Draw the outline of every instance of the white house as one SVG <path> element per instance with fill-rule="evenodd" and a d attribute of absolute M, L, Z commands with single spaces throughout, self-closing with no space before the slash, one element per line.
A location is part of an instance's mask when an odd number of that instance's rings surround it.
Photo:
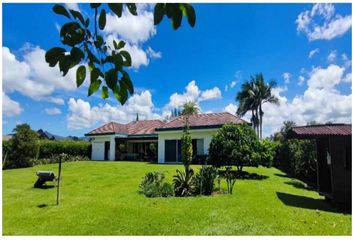
<path fill-rule="evenodd" d="M 92 146 L 92 154 L 91 158 L 94 160 L 156 160 L 160 163 L 175 163 L 181 161 L 181 139 L 185 123 L 185 119 L 182 115 L 167 122 L 163 122 L 159 120 L 152 120 L 134 121 L 127 124 L 123 124 L 110 122 L 84 135 L 91 138 Z M 247 122 L 240 118 L 227 112 L 221 113 L 195 114 L 190 116 L 189 121 L 189 129 L 192 139 L 194 157 L 196 158 L 207 155 L 209 147 L 213 134 L 226 123 L 234 123 L 239 124 Z"/>

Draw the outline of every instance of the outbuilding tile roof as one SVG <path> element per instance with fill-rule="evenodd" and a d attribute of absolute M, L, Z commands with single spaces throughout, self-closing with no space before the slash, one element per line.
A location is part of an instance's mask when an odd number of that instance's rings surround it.
<path fill-rule="evenodd" d="M 193 127 L 214 126 L 221 125 L 228 123 L 237 123 L 235 124 L 243 123 L 247 123 L 247 122 L 236 116 L 227 112 L 223 112 L 221 113 L 217 113 L 197 114 L 191 115 L 189 118 L 189 127 Z M 176 118 L 167 123 L 159 129 L 158 130 L 170 129 L 183 128 L 185 124 L 185 120 L 184 116 L 180 116 Z"/>
<path fill-rule="evenodd" d="M 351 136 L 352 134 L 352 128 L 351 124 L 327 124 L 323 125 L 314 125 L 297 127 L 293 127 L 290 133 L 290 134 L 294 136 L 305 137 L 310 137 L 331 136 Z"/>

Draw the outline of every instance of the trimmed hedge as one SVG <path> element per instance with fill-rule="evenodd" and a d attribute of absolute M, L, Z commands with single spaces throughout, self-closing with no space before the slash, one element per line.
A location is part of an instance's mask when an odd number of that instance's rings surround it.
<path fill-rule="evenodd" d="M 45 140 L 41 140 L 40 142 L 39 159 L 46 158 L 51 158 L 53 154 L 54 155 L 57 155 L 63 153 L 73 156 L 78 156 L 90 158 L 91 152 L 91 144 L 90 142 L 82 141 L 61 141 Z"/>

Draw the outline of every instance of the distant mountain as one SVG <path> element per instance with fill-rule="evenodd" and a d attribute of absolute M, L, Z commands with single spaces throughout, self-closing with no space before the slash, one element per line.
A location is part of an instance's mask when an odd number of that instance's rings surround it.
<path fill-rule="evenodd" d="M 37 132 L 39 135 L 41 139 L 56 140 L 72 140 L 76 141 L 81 140 L 87 141 L 89 140 L 85 137 L 83 137 L 69 136 L 65 137 L 53 134 L 49 132 L 42 129 L 39 129 Z"/>

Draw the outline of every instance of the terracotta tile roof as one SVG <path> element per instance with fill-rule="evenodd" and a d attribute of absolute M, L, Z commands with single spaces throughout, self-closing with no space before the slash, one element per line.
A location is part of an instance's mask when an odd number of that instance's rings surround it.
<path fill-rule="evenodd" d="M 141 121 L 134 121 L 127 124 L 123 124 L 112 122 L 106 124 L 100 127 L 93 130 L 85 135 L 95 135 L 106 134 L 121 133 L 129 135 L 144 134 L 154 134 L 155 132 L 155 128 L 161 127 L 164 123 L 162 121 L 158 120 L 143 120 Z"/>
<path fill-rule="evenodd" d="M 290 132 L 290 136 L 293 137 L 310 137 L 331 136 L 351 136 L 352 132 L 352 128 L 351 124 L 327 124 L 323 125 L 317 125 L 305 126 L 293 127 L 291 131 Z"/>
<path fill-rule="evenodd" d="M 222 125 L 228 123 L 237 123 L 235 124 L 243 123 L 247 123 L 247 122 L 240 118 L 234 115 L 227 112 L 223 112 L 221 113 L 196 114 L 190 116 L 189 121 L 190 127 L 194 127 L 213 126 Z M 176 118 L 167 123 L 162 127 L 157 130 L 174 129 L 179 128 L 183 128 L 185 124 L 185 118 L 182 116 L 180 116 Z"/>

